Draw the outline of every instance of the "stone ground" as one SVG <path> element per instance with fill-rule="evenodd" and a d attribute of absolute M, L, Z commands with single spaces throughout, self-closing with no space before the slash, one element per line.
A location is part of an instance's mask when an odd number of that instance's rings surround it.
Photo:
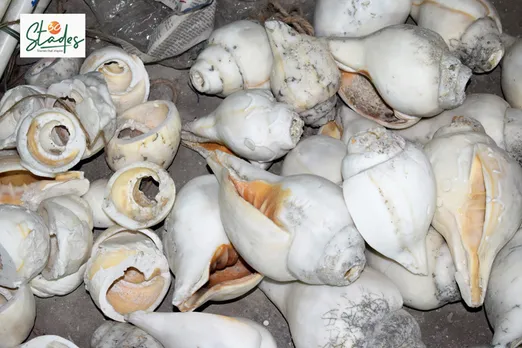
<path fill-rule="evenodd" d="M 47 334 L 59 335 L 72 340 L 81 348 L 89 347 L 90 338 L 94 330 L 103 323 L 104 317 L 94 304 L 83 285 L 68 296 L 37 300 L 37 318 L 31 337 Z M 434 311 L 426 312 L 409 310 L 417 320 L 421 327 L 424 341 L 428 347 L 471 347 L 488 345 L 492 337 L 492 333 L 482 309 L 472 310 L 468 309 L 460 302 Z M 282 316 L 260 291 L 256 290 L 239 300 L 223 304 L 205 305 L 202 311 L 249 318 L 261 323 L 268 321 L 268 328 L 276 338 L 279 347 L 293 347 L 287 324 Z M 221 99 L 196 95 L 188 86 L 188 75 L 186 70 L 176 70 L 158 65 L 149 65 L 148 70 L 151 78 L 165 78 L 176 82 L 181 90 L 176 104 L 185 122 L 210 113 L 219 103 Z M 202 157 L 187 148 L 181 146 L 174 162 L 169 170 L 176 183 L 178 190 L 190 179 L 209 172 Z M 236 19 L 247 18 L 266 6 L 266 1 L 218 0 L 220 4 L 215 25 L 220 26 Z M 506 0 L 491 0 L 496 7 L 501 17 L 505 32 L 517 36 L 522 34 L 520 18 L 522 9 L 518 1 Z M 502 96 L 500 85 L 500 67 L 490 74 L 473 77 L 467 91 L 472 92 L 492 93 Z M 89 179 L 93 180 L 111 175 L 102 153 L 81 166 Z M 83 0 L 63 0 L 65 12 L 72 13 L 87 13 L 87 27 L 96 27 L 96 20 Z M 301 6 L 305 15 L 310 19 L 313 12 L 314 1 L 298 0 L 286 0 L 280 2 L 284 5 L 292 4 Z M 157 88 L 152 90 L 151 99 L 170 98 L 169 90 Z M 170 304 L 172 288 L 159 309 L 162 312 L 172 311 L 174 307 Z M 54 0 L 47 12 L 55 13 L 56 0 Z M 101 44 L 90 41 L 87 46 L 89 50 Z"/>

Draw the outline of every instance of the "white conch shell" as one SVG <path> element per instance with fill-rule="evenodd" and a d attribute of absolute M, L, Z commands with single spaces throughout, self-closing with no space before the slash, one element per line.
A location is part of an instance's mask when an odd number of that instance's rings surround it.
<path fill-rule="evenodd" d="M 108 142 L 113 136 L 115 131 L 116 115 L 116 110 L 108 90 L 107 85 L 101 73 L 97 72 L 90 72 L 83 75 L 79 75 L 63 81 L 51 85 L 48 89 L 47 93 L 57 97 L 65 101 L 74 111 L 78 117 L 86 136 L 90 148 L 82 158 L 90 157 L 100 151 L 104 145 L 103 138 Z M 60 107 L 55 98 L 48 98 L 46 101 L 46 108 Z M 102 141 L 98 141 L 100 137 Z"/>
<path fill-rule="evenodd" d="M 283 103 L 278 103 L 269 90 L 247 90 L 237 92 L 225 98 L 218 108 L 208 115 L 183 125 L 182 140 L 190 142 L 210 142 L 224 145 L 236 154 L 249 160 L 264 162 L 270 162 L 283 156 L 297 144 L 303 132 L 303 122 L 296 113 Z"/>
<path fill-rule="evenodd" d="M 502 85 L 502 90 L 506 99 L 512 107 L 522 109 L 522 40 L 519 39 L 508 49 L 502 62 L 502 75 L 501 79 Z"/>
<path fill-rule="evenodd" d="M 49 229 L 50 235 L 50 251 L 49 258 L 45 267 L 42 271 L 42 276 L 47 280 L 56 280 L 76 273 L 79 269 L 88 259 L 90 255 L 93 242 L 92 229 L 92 212 L 87 202 L 77 196 L 67 195 L 43 200 L 39 207 L 38 212 L 44 219 Z"/>
<path fill-rule="evenodd" d="M 270 78 L 272 92 L 278 101 L 286 103 L 299 113 L 307 125 L 318 127 L 333 119 L 335 115 L 334 108 L 337 100 L 336 95 L 340 85 L 340 73 L 326 44 L 314 37 L 298 33 L 284 22 L 271 20 L 264 23 L 274 56 L 274 63 Z"/>
<path fill-rule="evenodd" d="M 140 58 L 134 55 L 130 55 L 120 48 L 115 46 L 109 46 L 96 50 L 87 57 L 80 68 L 80 74 L 84 74 L 91 71 L 99 71 L 104 75 L 110 94 L 118 115 L 132 107 L 147 101 L 150 90 L 150 83 L 148 74 L 143 63 Z"/>
<path fill-rule="evenodd" d="M 405 305 L 412 308 L 420 310 L 432 310 L 443 306 L 448 303 L 459 301 L 461 297 L 454 275 L 455 269 L 450 251 L 444 239 L 440 234 L 430 227 L 426 239 L 428 270 L 427 276 L 413 274 L 394 261 L 369 248 L 366 249 L 366 257 L 368 265 L 390 278 L 400 291 Z"/>
<path fill-rule="evenodd" d="M 175 276 L 175 290 L 173 296 L 172 303 L 182 311 L 191 311 L 208 301 L 221 301 L 230 300 L 243 295 L 255 287 L 264 277 L 252 270 L 237 254 L 230 242 L 221 223 L 219 205 L 219 184 L 214 175 L 206 175 L 192 179 L 178 193 L 175 204 L 165 223 L 165 229 L 163 235 L 164 251 L 167 257 L 171 269 Z"/>
<path fill-rule="evenodd" d="M 23 342 L 29 335 L 35 322 L 36 314 L 36 306 L 35 299 L 28 284 L 24 284 L 15 290 L 0 287 L 0 348 L 11 348 Z"/>
<path fill-rule="evenodd" d="M 300 174 L 310 174 L 320 176 L 329 180 L 338 185 L 342 184 L 341 164 L 347 152 L 346 146 L 342 141 L 323 135 L 315 135 L 301 140 L 294 149 L 289 152 L 284 159 L 281 172 L 281 176 L 286 176 Z"/>
<path fill-rule="evenodd" d="M 88 203 L 92 211 L 93 217 L 93 226 L 97 228 L 107 228 L 116 224 L 114 221 L 109 218 L 107 214 L 103 211 L 102 207 L 106 188 L 109 180 L 107 179 L 98 179 L 90 184 L 89 190 L 84 194 L 82 198 Z"/>
<path fill-rule="evenodd" d="M 47 280 L 41 274 L 31 280 L 30 285 L 32 291 L 35 296 L 42 298 L 46 298 L 56 296 L 65 296 L 77 289 L 83 282 L 85 270 L 86 270 L 86 262 L 73 274 L 54 280 Z"/>
<path fill-rule="evenodd" d="M 33 65 L 24 75 L 26 83 L 32 85 L 36 85 L 47 89 L 50 85 L 72 77 L 78 74 L 83 60 L 82 58 L 43 58 Z"/>
<path fill-rule="evenodd" d="M 85 134 L 80 124 L 74 115 L 63 109 L 57 108 L 45 108 L 37 111 L 27 117 L 22 121 L 18 131 L 17 140 L 17 149 L 20 156 L 22 165 L 34 174 L 42 176 L 55 176 L 56 174 L 65 172 L 77 164 L 81 159 L 86 149 L 86 141 Z"/>
<path fill-rule="evenodd" d="M 146 229 L 132 231 L 116 225 L 103 232 L 95 242 L 84 277 L 85 286 L 95 303 L 107 317 L 117 321 L 123 322 L 126 314 L 139 310 L 152 311 L 158 307 L 166 295 L 170 285 L 171 279 L 168 263 L 162 252 L 163 248 L 161 241 L 153 231 Z"/>
<path fill-rule="evenodd" d="M 173 102 L 163 100 L 145 102 L 129 109 L 118 117 L 115 135 L 109 142 L 105 150 L 107 164 L 112 170 L 116 171 L 133 162 L 144 161 L 152 162 L 166 169 L 170 166 L 177 152 L 180 143 L 181 127 L 181 121 L 179 113 Z"/>
<path fill-rule="evenodd" d="M 498 13 L 489 0 L 412 0 L 411 16 L 419 26 L 432 30 L 441 35 L 452 52 L 456 53 L 463 63 L 469 67 L 475 72 L 480 73 L 491 71 L 498 65 L 504 54 L 504 49 L 501 39 L 502 27 Z"/>
<path fill-rule="evenodd" d="M 391 26 L 380 30 L 368 36 L 360 38 L 329 38 L 328 43 L 334 58 L 340 68 L 347 71 L 360 73 L 368 77 L 386 103 L 395 110 L 403 114 L 415 117 L 430 117 L 438 114 L 444 110 L 454 108 L 462 104 L 465 99 L 465 87 L 472 73 L 470 69 L 462 64 L 456 56 L 450 52 L 446 44 L 440 36 L 430 30 L 410 25 L 403 24 Z M 382 64 L 383 57 L 389 57 L 387 64 Z"/>
<path fill-rule="evenodd" d="M 424 148 L 433 168 L 437 184 L 437 199 L 436 210 L 432 223 L 433 227 L 444 236 L 451 250 L 456 270 L 455 277 L 463 299 L 469 307 L 476 307 L 482 305 L 485 296 L 492 264 L 497 253 L 513 236 L 522 222 L 522 169 L 505 151 L 496 146 L 494 141 L 486 135 L 482 126 L 474 119 L 462 117 L 455 117 L 452 123 L 441 128 Z"/>
<path fill-rule="evenodd" d="M 59 336 L 53 335 L 42 335 L 44 336 L 39 336 L 21 345 L 19 348 L 80 348 L 72 342 L 63 338 Z"/>
<path fill-rule="evenodd" d="M 142 329 L 157 339 L 166 348 L 218 347 L 223 348 L 277 348 L 276 342 L 268 330 L 261 325 L 249 319 L 228 317 L 214 314 L 193 312 L 189 313 L 146 313 L 142 311 L 130 314 L 126 320 Z"/>
<path fill-rule="evenodd" d="M 213 31 L 208 40 L 207 46 L 198 56 L 196 61 L 190 70 L 190 80 L 195 89 L 202 93 L 218 95 L 224 97 L 243 89 L 255 89 L 259 88 L 266 89 L 270 87 L 269 79 L 272 68 L 273 56 L 265 29 L 258 23 L 247 20 L 239 20 L 223 26 Z"/>
<path fill-rule="evenodd" d="M 169 173 L 162 168 L 155 164 L 150 162 L 136 162 L 122 168 L 112 175 L 106 186 L 102 208 L 109 218 L 124 227 L 136 230 L 153 226 L 164 220 L 174 205 L 176 190 L 174 182 Z M 140 186 L 143 179 L 150 179 L 158 184 L 158 193 L 153 197 L 149 197 L 141 190 Z"/>
<path fill-rule="evenodd" d="M 20 206 L 5 204 L 0 204 L 0 286 L 14 288 L 28 282 L 43 270 L 48 258 L 50 250 L 49 231 L 42 218 L 35 213 L 27 209 Z"/>
<path fill-rule="evenodd" d="M 25 118 L 34 112 L 44 107 L 44 98 L 37 97 L 25 99 L 25 100 L 21 102 L 8 113 L 6 112 L 23 98 L 45 93 L 45 89 L 36 86 L 22 85 L 9 90 L 5 93 L 0 101 L 0 115 L 3 115 L 0 119 L 0 150 L 16 147 L 16 140 L 18 129 L 23 119 Z"/>
<path fill-rule="evenodd" d="M 220 183 L 219 205 L 222 223 L 230 240 L 238 252 L 250 266 L 262 274 L 276 280 L 285 281 L 298 279 L 306 283 L 315 284 L 346 285 L 356 280 L 364 267 L 364 241 L 354 226 L 344 202 L 341 188 L 324 178 L 312 175 L 297 175 L 286 177 L 281 177 L 259 169 L 236 157 L 218 151 L 206 160 Z"/>
<path fill-rule="evenodd" d="M 317 37 L 326 37 L 330 36 L 341 37 L 358 37 L 368 35 L 378 30 L 391 25 L 404 23 L 409 15 L 411 7 L 411 0 L 395 0 L 361 1 L 325 0 L 317 0 L 315 9 L 313 26 Z"/>
<path fill-rule="evenodd" d="M 92 348 L 165 348 L 156 339 L 139 328 L 127 323 L 116 322 L 112 321 L 107 321 L 97 328 L 93 334 L 91 339 L 90 346 Z"/>
<path fill-rule="evenodd" d="M 84 173 L 79 171 L 72 171 L 59 174 L 52 178 L 47 178 L 36 176 L 22 166 L 18 155 L 16 151 L 0 151 L 0 204 L 7 204 L 22 205 L 32 210 L 36 210 L 43 199 L 69 194 L 82 195 L 89 189 L 89 181 L 84 178 Z"/>
<path fill-rule="evenodd" d="M 329 286 L 311 286 L 299 282 L 281 283 L 265 278 L 259 286 L 269 299 L 276 305 L 288 322 L 294 343 L 296 348 L 327 347 L 418 348 L 425 348 L 421 340 L 420 328 L 414 318 L 402 309 L 402 300 L 400 292 L 388 278 L 367 266 L 361 274 L 358 280 L 348 286 L 341 287 Z"/>
<path fill-rule="evenodd" d="M 522 279 L 520 276 L 520 269 L 522 265 L 522 230 L 518 230 L 515 235 L 502 249 L 496 257 L 492 267 L 489 284 L 484 303 L 488 319 L 494 330 L 494 336 L 491 344 L 496 347 L 518 347 L 522 342 L 522 314 L 520 293 L 522 292 Z"/>
<path fill-rule="evenodd" d="M 384 255 L 396 261 L 413 273 L 426 275 L 428 270 L 425 238 L 435 211 L 436 195 L 435 179 L 429 160 L 420 148 L 381 126 L 356 134 L 348 143 L 348 154 L 343 161 L 343 191 L 347 207 L 357 228 L 369 245 Z"/>

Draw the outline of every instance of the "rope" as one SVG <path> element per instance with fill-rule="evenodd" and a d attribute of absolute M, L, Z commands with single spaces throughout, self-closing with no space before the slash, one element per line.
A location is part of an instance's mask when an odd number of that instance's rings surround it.
<path fill-rule="evenodd" d="M 295 30 L 301 34 L 305 34 L 307 35 L 314 36 L 314 29 L 312 25 L 304 17 L 301 9 L 296 9 L 289 11 L 284 8 L 277 0 L 269 0 L 268 8 L 267 9 L 269 13 L 272 13 L 270 19 L 278 20 L 292 26 Z"/>
<path fill-rule="evenodd" d="M 151 86 L 156 85 L 164 85 L 168 87 L 169 87 L 172 92 L 172 96 L 171 101 L 176 104 L 179 95 L 177 87 L 174 82 L 166 79 L 162 79 L 161 78 L 157 79 L 151 80 Z"/>

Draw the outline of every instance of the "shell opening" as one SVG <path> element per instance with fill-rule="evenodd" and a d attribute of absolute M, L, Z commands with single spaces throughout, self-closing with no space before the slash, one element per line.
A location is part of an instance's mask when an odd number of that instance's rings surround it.
<path fill-rule="evenodd" d="M 142 178 L 136 182 L 133 193 L 133 197 L 136 202 L 140 205 L 144 207 L 149 207 L 154 206 L 157 202 L 156 198 L 159 193 L 159 183 L 150 176 Z"/>
<path fill-rule="evenodd" d="M 54 126 L 51 131 L 50 138 L 51 140 L 57 147 L 62 148 L 67 145 L 70 139 L 70 133 L 68 129 L 64 126 L 62 125 L 58 125 L 60 126 Z M 51 153 L 52 152 L 58 152 L 60 153 L 64 151 L 62 151 L 55 148 L 51 149 L 49 149 Z"/>
<path fill-rule="evenodd" d="M 149 132 L 154 129 L 161 126 L 163 122 L 167 119 L 170 109 L 166 103 L 154 102 L 156 103 L 147 103 L 136 106 L 126 112 L 124 117 L 129 119 L 122 126 L 121 130 L 118 131 L 117 138 L 120 139 L 126 140 L 134 138 Z"/>
<path fill-rule="evenodd" d="M 111 93 L 121 93 L 126 92 L 130 85 L 132 81 L 132 73 L 128 67 L 126 63 L 119 61 L 115 60 L 111 60 L 106 62 L 98 68 L 98 71 L 102 73 L 105 77 L 106 83 L 107 81 L 108 88 Z"/>
<path fill-rule="evenodd" d="M 194 71 L 190 76 L 192 84 L 198 91 L 205 90 L 205 81 L 202 75 L 199 71 Z"/>
<path fill-rule="evenodd" d="M 103 69 L 113 74 L 120 74 L 124 72 L 124 68 L 120 65 L 120 63 L 116 61 L 111 61 L 104 63 Z"/>
<path fill-rule="evenodd" d="M 106 296 L 108 303 L 119 313 L 123 315 L 142 310 L 148 310 L 156 302 L 162 291 L 165 280 L 160 275 L 160 270 L 156 268 L 150 278 L 145 278 L 144 274 L 137 268 L 131 267 L 125 270 L 124 275 L 114 281 L 107 291 Z"/>
<path fill-rule="evenodd" d="M 144 134 L 144 132 L 140 131 L 140 130 L 129 127 L 130 128 L 125 128 L 118 132 L 117 138 L 120 139 L 126 140 L 134 138 Z"/>

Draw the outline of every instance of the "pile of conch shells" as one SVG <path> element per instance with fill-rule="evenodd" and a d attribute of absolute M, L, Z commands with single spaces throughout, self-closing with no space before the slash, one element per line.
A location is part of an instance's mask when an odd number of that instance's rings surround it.
<path fill-rule="evenodd" d="M 424 347 L 418 323 L 402 306 L 428 311 L 461 300 L 469 307 L 484 307 L 494 331 L 494 347 L 522 346 L 522 283 L 520 273 L 522 259 L 522 42 L 503 33 L 499 17 L 489 0 L 413 0 L 353 1 L 317 0 L 314 22 L 316 36 L 302 34 L 283 21 L 234 21 L 214 31 L 187 75 L 195 91 L 224 98 L 214 111 L 183 124 L 174 101 L 149 99 L 151 83 L 142 60 L 112 45 L 94 51 L 85 59 L 42 59 L 26 75 L 27 84 L 8 90 L 0 101 L 0 347 L 77 347 L 73 342 L 57 336 L 42 336 L 26 342 L 36 318 L 35 297 L 65 296 L 84 284 L 94 304 L 108 319 L 92 336 L 91 347 L 189 347 L 276 348 L 276 342 L 267 328 L 251 320 L 196 312 L 204 303 L 232 301 L 259 287 L 286 318 L 296 348 L 337 347 Z M 181 144 L 201 154 L 212 173 L 190 179 L 179 191 L 168 171 Z M 502 64 L 502 88 L 507 100 L 489 94 L 466 94 L 466 86 L 472 75 L 489 71 Z M 90 182 L 78 166 L 102 150 L 113 175 Z M 175 313 L 155 312 L 172 285 Z M 417 26 L 404 24 L 410 14 Z M 104 229 L 95 239 L 93 229 Z"/>

